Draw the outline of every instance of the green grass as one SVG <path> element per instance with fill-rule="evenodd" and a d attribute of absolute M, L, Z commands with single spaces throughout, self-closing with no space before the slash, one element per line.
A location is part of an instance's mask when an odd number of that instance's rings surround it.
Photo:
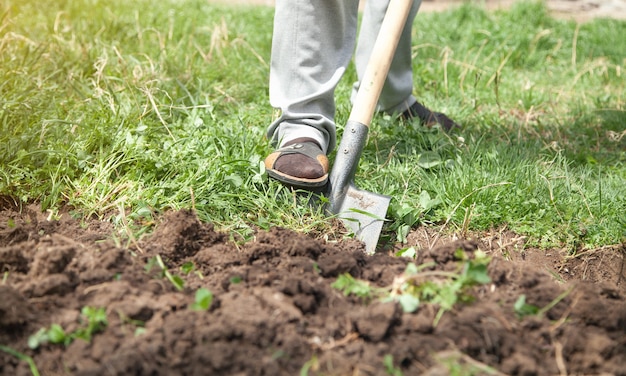
<path fill-rule="evenodd" d="M 158 214 L 168 209 L 195 208 L 202 219 L 247 238 L 256 229 L 278 225 L 320 235 L 332 229 L 321 207 L 308 205 L 309 197 L 296 194 L 267 179 L 260 162 L 270 150 L 264 131 L 275 115 L 267 100 L 273 9 L 216 5 L 197 0 L 135 1 L 131 2 L 86 0 L 37 2 L 33 0 L 7 1 L 0 10 L 0 194 L 20 202 L 38 201 L 54 212 L 66 204 L 79 216 L 97 216 L 135 229 L 150 225 Z M 393 196 L 386 235 L 393 236 L 417 225 L 441 226 L 453 231 L 482 230 L 505 225 L 541 246 L 590 247 L 621 243 L 626 237 L 626 121 L 625 22 L 601 19 L 582 24 L 551 18 L 542 3 L 520 3 L 510 10 L 491 13 L 469 3 L 449 12 L 418 15 L 414 30 L 414 63 L 416 95 L 427 105 L 448 114 L 465 127 L 453 136 L 411 125 L 399 126 L 387 116 L 376 117 L 357 177 L 359 187 Z M 340 130 L 350 113 L 349 92 L 356 73 L 351 68 L 337 90 L 337 120 Z"/>

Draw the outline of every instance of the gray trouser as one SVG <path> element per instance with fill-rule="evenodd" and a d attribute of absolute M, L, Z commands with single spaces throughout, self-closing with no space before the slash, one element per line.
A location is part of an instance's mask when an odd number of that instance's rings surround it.
<path fill-rule="evenodd" d="M 269 126 L 268 135 L 278 146 L 299 137 L 309 137 L 318 141 L 327 153 L 335 147 L 336 139 L 334 91 L 354 53 L 358 78 L 363 75 L 388 4 L 388 0 L 367 0 L 365 6 L 357 44 L 355 49 L 358 19 L 358 0 L 276 0 L 271 57 L 270 80 L 270 102 L 272 106 L 281 110 L 281 116 Z M 416 101 L 412 94 L 413 85 L 411 55 L 411 27 L 422 0 L 415 0 L 405 26 L 384 87 L 379 100 L 378 110 L 390 113 L 401 113 Z M 353 97 L 358 87 L 358 82 L 354 84 Z"/>

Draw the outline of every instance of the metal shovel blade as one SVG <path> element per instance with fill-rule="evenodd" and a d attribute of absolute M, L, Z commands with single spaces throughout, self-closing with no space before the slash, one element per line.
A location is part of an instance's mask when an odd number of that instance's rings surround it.
<path fill-rule="evenodd" d="M 372 254 L 375 252 L 390 201 L 390 197 L 359 189 L 353 185 L 350 185 L 341 204 L 338 215 L 345 225 L 355 234 L 356 238 L 364 242 L 367 254 Z"/>
<path fill-rule="evenodd" d="M 331 213 L 336 214 L 355 235 L 357 239 L 365 243 L 367 253 L 374 253 L 376 248 L 391 198 L 383 195 L 359 189 L 354 185 L 353 181 L 362 149 L 367 140 L 368 126 L 358 122 L 348 121 L 340 144 L 337 151 L 337 155 L 329 179 L 329 205 L 328 209 Z"/>

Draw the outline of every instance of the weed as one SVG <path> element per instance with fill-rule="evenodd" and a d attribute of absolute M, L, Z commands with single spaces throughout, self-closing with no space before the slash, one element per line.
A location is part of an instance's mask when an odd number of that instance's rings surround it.
<path fill-rule="evenodd" d="M 418 205 L 416 206 L 405 203 L 401 205 L 392 203 L 391 208 L 395 221 L 389 229 L 396 232 L 396 240 L 405 244 L 407 235 L 411 229 L 423 220 L 424 216 L 428 214 L 431 210 L 441 204 L 441 200 L 437 198 L 433 199 L 427 191 L 422 191 L 418 198 Z"/>
<path fill-rule="evenodd" d="M 458 249 L 455 255 L 460 261 L 460 272 L 456 273 L 436 272 L 420 272 L 414 264 L 409 264 L 403 275 L 396 279 L 390 296 L 397 300 L 406 312 L 413 312 L 418 308 L 419 302 L 426 302 L 440 306 L 434 321 L 435 327 L 444 313 L 449 310 L 458 302 L 471 302 L 473 297 L 467 294 L 467 289 L 476 285 L 489 283 L 491 280 L 487 273 L 487 268 L 490 258 L 480 251 L 475 252 L 474 258 L 469 258 L 465 252 Z M 444 277 L 444 281 L 424 280 L 430 277 Z"/>
<path fill-rule="evenodd" d="M 526 316 L 534 315 L 541 316 L 545 315 L 546 313 L 569 295 L 573 291 L 575 286 L 572 286 L 560 294 L 543 308 L 540 308 L 534 305 L 526 303 L 526 297 L 524 294 L 520 295 L 514 304 L 513 308 L 518 318 L 522 318 Z"/>
<path fill-rule="evenodd" d="M 518 298 L 514 304 L 514 310 L 516 314 L 519 318 L 531 315 L 536 315 L 539 311 L 539 307 L 526 303 L 526 296 L 523 294 L 518 297 Z"/>
<path fill-rule="evenodd" d="M 42 328 L 28 339 L 28 346 L 32 349 L 36 349 L 42 344 L 47 343 L 69 345 L 76 339 L 81 339 L 89 343 L 93 335 L 103 330 L 108 324 L 105 308 L 96 308 L 84 306 L 81 311 L 82 326 L 75 330 L 74 332 L 68 333 L 58 324 L 52 324 L 49 329 Z"/>
<path fill-rule="evenodd" d="M 185 275 L 187 275 L 191 273 L 195 268 L 195 264 L 191 261 L 187 261 L 189 262 L 186 262 L 182 265 L 180 267 L 181 272 Z"/>
<path fill-rule="evenodd" d="M 149 273 L 156 264 L 160 270 L 159 278 L 166 278 L 177 290 L 182 291 L 184 290 L 184 280 L 180 276 L 172 274 L 168 269 L 160 255 L 156 255 L 148 260 L 144 268 Z"/>
<path fill-rule="evenodd" d="M 350 295 L 354 295 L 358 297 L 367 301 L 371 300 L 375 296 L 377 295 L 378 290 L 370 286 L 367 282 L 356 279 L 349 274 L 345 273 L 338 276 L 337 280 L 331 285 L 331 287 L 341 291 L 347 296 Z"/>
<path fill-rule="evenodd" d="M 346 295 L 354 295 L 361 298 L 366 302 L 376 298 L 386 301 L 397 301 L 405 312 L 415 312 L 421 303 L 434 304 L 440 308 L 433 323 L 435 327 L 444 313 L 452 309 L 454 305 L 460 302 L 467 303 L 473 301 L 473 297 L 468 294 L 468 289 L 473 286 L 489 283 L 491 280 L 487 272 L 487 267 L 491 259 L 482 251 L 476 251 L 471 259 L 463 250 L 457 250 L 454 255 L 459 262 L 459 272 L 427 271 L 422 270 L 433 266 L 432 263 L 417 266 L 413 263 L 408 263 L 405 271 L 394 279 L 392 285 L 381 288 L 374 288 L 364 281 L 358 280 L 346 273 L 340 275 L 331 286 L 341 291 Z"/>

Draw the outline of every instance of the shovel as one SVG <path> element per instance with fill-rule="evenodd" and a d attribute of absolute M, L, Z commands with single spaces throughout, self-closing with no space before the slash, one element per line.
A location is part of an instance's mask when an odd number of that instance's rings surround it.
<path fill-rule="evenodd" d="M 354 178 L 362 150 L 366 144 L 369 128 L 400 37 L 412 5 L 412 0 L 391 0 L 384 18 L 365 72 L 360 84 L 351 112 L 338 148 L 334 164 L 329 176 L 329 199 L 328 210 L 339 217 L 349 229 L 353 231 L 357 239 L 365 243 L 367 253 L 371 254 L 375 252 L 391 197 L 359 189 L 354 184 Z"/>

